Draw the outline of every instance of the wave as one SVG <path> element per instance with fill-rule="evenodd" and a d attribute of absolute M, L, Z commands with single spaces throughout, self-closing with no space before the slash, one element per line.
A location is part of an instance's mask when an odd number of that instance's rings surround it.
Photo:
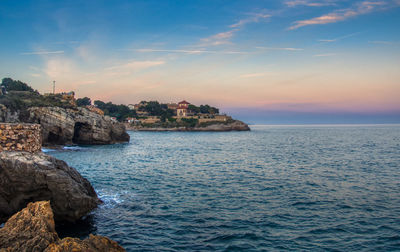
<path fill-rule="evenodd" d="M 118 205 L 122 204 L 124 202 L 123 195 L 127 194 L 128 192 L 126 191 L 114 193 L 108 192 L 101 190 L 97 191 L 97 193 L 98 197 L 103 201 L 103 204 L 100 206 L 106 208 L 113 208 Z"/>

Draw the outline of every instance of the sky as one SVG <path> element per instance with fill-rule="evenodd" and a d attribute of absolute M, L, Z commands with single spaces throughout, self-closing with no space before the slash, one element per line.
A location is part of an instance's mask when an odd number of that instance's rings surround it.
<path fill-rule="evenodd" d="M 289 0 L 285 1 L 265 0 L 204 0 L 178 1 L 158 0 L 124 1 L 120 0 L 48 1 L 0 0 L 0 78 L 9 77 L 26 82 L 42 93 L 50 92 L 55 79 L 57 92 L 74 90 L 77 96 L 125 104 L 136 103 L 142 100 L 157 100 L 161 102 L 176 102 L 184 99 L 194 104 L 209 104 L 250 123 L 400 123 L 400 0 L 351 1 L 347 0 Z"/>

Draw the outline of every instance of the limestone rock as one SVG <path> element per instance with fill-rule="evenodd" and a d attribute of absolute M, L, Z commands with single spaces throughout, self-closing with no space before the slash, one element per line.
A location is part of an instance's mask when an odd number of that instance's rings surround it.
<path fill-rule="evenodd" d="M 31 252 L 73 252 L 104 252 L 108 251 L 113 252 L 126 251 L 115 242 L 105 237 L 92 235 L 83 241 L 76 238 L 65 238 L 60 240 L 55 230 L 55 226 L 52 209 L 50 205 L 49 201 L 40 201 L 33 203 L 29 203 L 27 207 L 14 215 L 5 223 L 4 227 L 0 229 L 0 252 L 17 252 L 22 251 Z"/>
<path fill-rule="evenodd" d="M 91 184 L 84 178 L 73 168 L 69 167 L 65 162 L 41 153 L 34 154 L 26 152 L 0 152 L 0 222 L 4 221 L 9 217 L 23 208 L 31 201 L 50 200 L 54 213 L 56 221 L 67 221 L 72 222 L 82 217 L 95 208 L 101 202 L 98 198 Z"/>
<path fill-rule="evenodd" d="M 55 242 L 59 239 L 55 229 L 55 225 L 49 201 L 42 201 L 34 204 L 30 202 L 27 207 L 14 215 L 5 223 L 4 227 L 0 229 L 0 252 L 27 251 L 44 251 L 50 244 Z"/>
<path fill-rule="evenodd" d="M 42 127 L 42 132 L 43 144 L 48 145 L 85 144 L 110 144 L 122 142 L 128 142 L 130 137 L 126 132 L 125 127 L 122 123 L 114 122 L 108 117 L 105 117 L 97 113 L 90 111 L 85 108 L 79 107 L 75 109 L 66 109 L 58 107 L 34 107 L 29 109 L 30 115 L 28 121 L 32 123 L 40 123 Z"/>
<path fill-rule="evenodd" d="M 119 246 L 117 242 L 111 240 L 106 237 L 98 236 L 91 234 L 88 239 L 82 240 L 75 238 L 65 238 L 55 243 L 49 245 L 45 252 L 93 252 L 99 251 L 104 252 L 113 252 L 126 251 L 120 246 Z"/>
<path fill-rule="evenodd" d="M 27 110 L 19 111 L 12 111 L 6 108 L 4 105 L 0 104 L 0 122 L 15 123 L 30 123 L 41 124 L 42 128 L 42 141 L 43 145 L 58 145 L 81 144 L 95 145 L 98 144 L 111 144 L 125 142 L 129 142 L 129 137 L 123 124 L 118 122 L 114 122 L 108 117 L 82 107 L 78 107 L 74 109 L 69 109 L 58 107 L 32 107 Z"/>

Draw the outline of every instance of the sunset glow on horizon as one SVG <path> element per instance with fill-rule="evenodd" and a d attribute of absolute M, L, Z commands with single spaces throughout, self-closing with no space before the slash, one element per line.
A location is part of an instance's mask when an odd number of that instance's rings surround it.
<path fill-rule="evenodd" d="M 58 91 L 75 91 L 78 96 L 125 104 L 136 103 L 142 100 L 158 100 L 162 102 L 176 102 L 184 99 L 196 104 L 209 104 L 230 111 L 235 108 L 301 112 L 388 113 L 400 113 L 400 0 L 359 1 L 337 0 L 237 1 L 122 1 L 72 1 L 67 3 L 48 1 L 4 1 L 0 4 L 1 50 L 0 76 L 21 80 L 43 93 L 51 92 L 52 80 L 56 81 Z"/>

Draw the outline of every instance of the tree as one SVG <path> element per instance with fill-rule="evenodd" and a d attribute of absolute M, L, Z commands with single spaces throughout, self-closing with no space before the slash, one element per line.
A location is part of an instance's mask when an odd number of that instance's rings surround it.
<path fill-rule="evenodd" d="M 219 113 L 219 109 L 214 107 L 212 107 L 207 104 L 205 105 L 200 105 L 200 112 L 206 114 L 217 114 Z"/>
<path fill-rule="evenodd" d="M 78 98 L 76 101 L 77 106 L 83 107 L 86 106 L 91 105 L 91 99 L 87 97 L 83 97 L 85 98 Z"/>
<path fill-rule="evenodd" d="M 36 91 L 31 87 L 27 84 L 18 80 L 19 81 L 16 81 L 10 78 L 3 78 L 2 81 L 1 85 L 4 86 L 7 91 L 26 91 L 38 93 L 37 91 Z"/>
<path fill-rule="evenodd" d="M 200 107 L 198 107 L 194 105 L 190 104 L 188 107 L 188 108 L 192 113 L 196 115 L 196 114 L 200 113 Z"/>
<path fill-rule="evenodd" d="M 101 101 L 97 100 L 93 102 L 98 108 L 104 111 L 104 114 L 112 117 L 116 117 L 118 121 L 122 121 L 129 117 L 136 117 L 137 115 L 136 111 L 131 109 L 127 106 L 122 104 L 120 105 L 113 104 L 112 102 L 105 103 Z"/>
<path fill-rule="evenodd" d="M 155 116 L 161 116 L 163 110 L 159 102 L 155 101 L 151 101 L 147 103 L 147 104 L 144 108 L 144 110 L 150 114 L 150 115 Z"/>

